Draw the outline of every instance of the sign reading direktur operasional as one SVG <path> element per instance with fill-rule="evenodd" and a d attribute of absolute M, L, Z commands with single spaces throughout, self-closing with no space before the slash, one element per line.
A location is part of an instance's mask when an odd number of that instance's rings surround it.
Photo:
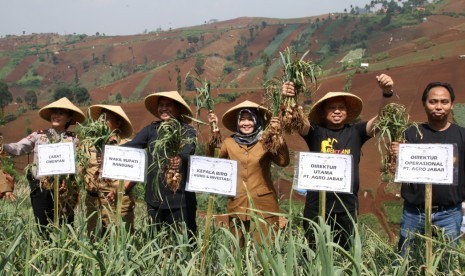
<path fill-rule="evenodd" d="M 450 144 L 413 144 L 404 143 L 399 144 L 399 148 L 395 178 L 395 182 L 433 184 L 442 184 L 449 185 L 457 183 L 457 171 L 454 167 L 458 167 L 457 162 L 458 162 L 456 145 Z"/>

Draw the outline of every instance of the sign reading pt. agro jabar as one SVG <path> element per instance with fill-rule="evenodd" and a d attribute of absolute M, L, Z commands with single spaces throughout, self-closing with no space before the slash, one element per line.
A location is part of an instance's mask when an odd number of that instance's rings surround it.
<path fill-rule="evenodd" d="M 449 185 L 457 183 L 457 169 L 453 169 L 455 164 L 454 159 L 458 162 L 456 145 L 450 144 L 413 144 L 403 143 L 399 145 L 399 149 L 395 179 L 395 182 L 432 184 L 442 184 Z"/>
<path fill-rule="evenodd" d="M 186 186 L 186 190 L 196 192 L 212 193 L 230 196 L 236 196 L 237 174 L 237 161 L 233 160 L 216 158 L 197 156 L 190 156 L 189 168 L 189 172 Z"/>
<path fill-rule="evenodd" d="M 296 162 L 294 185 L 298 189 L 302 189 L 324 191 L 343 192 L 348 193 L 352 192 L 353 173 L 352 160 L 353 159 L 352 155 L 306 152 L 299 152 L 297 157 L 299 162 Z"/>
<path fill-rule="evenodd" d="M 73 142 L 61 142 L 63 143 L 44 144 L 38 145 L 37 150 L 38 161 L 37 174 L 39 176 L 58 175 L 69 174 L 73 174 L 76 172 L 75 157 L 75 150 Z"/>

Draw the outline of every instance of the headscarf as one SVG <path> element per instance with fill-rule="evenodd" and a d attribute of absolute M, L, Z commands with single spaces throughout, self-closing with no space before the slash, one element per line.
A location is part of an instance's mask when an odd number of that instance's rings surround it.
<path fill-rule="evenodd" d="M 245 109 L 241 109 L 238 113 L 237 120 L 237 129 L 235 134 L 233 134 L 233 138 L 238 144 L 243 145 L 251 146 L 258 142 L 259 139 L 262 133 L 262 128 L 263 130 L 262 124 L 263 126 L 262 121 L 255 111 L 247 108 L 243 108 Z M 244 134 L 240 132 L 239 122 L 244 111 L 250 114 L 253 122 L 254 122 L 254 130 L 252 133 L 248 134 Z"/>

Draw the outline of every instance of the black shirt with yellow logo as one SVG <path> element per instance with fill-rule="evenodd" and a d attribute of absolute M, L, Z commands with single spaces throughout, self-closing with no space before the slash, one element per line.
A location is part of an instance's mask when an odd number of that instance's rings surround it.
<path fill-rule="evenodd" d="M 359 164 L 361 153 L 361 148 L 366 141 L 371 138 L 366 131 L 367 122 L 363 122 L 350 125 L 346 124 L 343 128 L 333 130 L 320 125 L 312 124 L 308 134 L 302 138 L 304 138 L 311 152 L 315 152 L 339 154 L 349 154 L 353 156 L 353 173 L 352 194 L 344 193 L 327 192 L 326 201 L 326 213 L 332 212 L 337 213 L 346 212 L 345 207 L 349 211 L 357 210 L 358 202 L 357 194 L 359 189 Z M 319 207 L 319 191 L 308 191 L 306 198 L 306 208 L 315 208 L 317 211 Z"/>

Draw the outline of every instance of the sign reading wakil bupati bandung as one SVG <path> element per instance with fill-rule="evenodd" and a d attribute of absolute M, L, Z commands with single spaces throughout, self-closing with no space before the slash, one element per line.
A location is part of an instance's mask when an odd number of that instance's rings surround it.
<path fill-rule="evenodd" d="M 146 170 L 146 153 L 144 149 L 106 145 L 104 151 L 103 158 L 102 177 L 106 178 L 139 182 L 145 182 Z"/>
<path fill-rule="evenodd" d="M 297 157 L 298 161 L 295 168 L 295 181 L 294 185 L 299 189 L 352 193 L 353 170 L 352 165 L 352 155 L 306 152 L 299 152 Z"/>
<path fill-rule="evenodd" d="M 237 174 L 237 161 L 233 160 L 216 158 L 197 156 L 191 156 L 189 164 L 189 172 L 186 186 L 186 190 L 196 192 L 202 192 L 220 194 L 230 196 L 236 196 Z"/>
<path fill-rule="evenodd" d="M 399 150 L 397 162 L 397 166 L 395 178 L 395 182 L 432 184 L 446 184 L 450 185 L 457 181 L 457 170 L 454 170 L 455 159 L 458 163 L 458 158 L 455 157 L 457 152 L 456 145 L 450 144 L 413 144 L 403 143 L 399 145 Z"/>
<path fill-rule="evenodd" d="M 58 175 L 69 174 L 73 174 L 76 172 L 75 157 L 75 148 L 73 142 L 65 142 L 61 143 L 46 144 L 38 145 L 37 150 L 38 163 L 37 172 L 37 176 Z"/>

